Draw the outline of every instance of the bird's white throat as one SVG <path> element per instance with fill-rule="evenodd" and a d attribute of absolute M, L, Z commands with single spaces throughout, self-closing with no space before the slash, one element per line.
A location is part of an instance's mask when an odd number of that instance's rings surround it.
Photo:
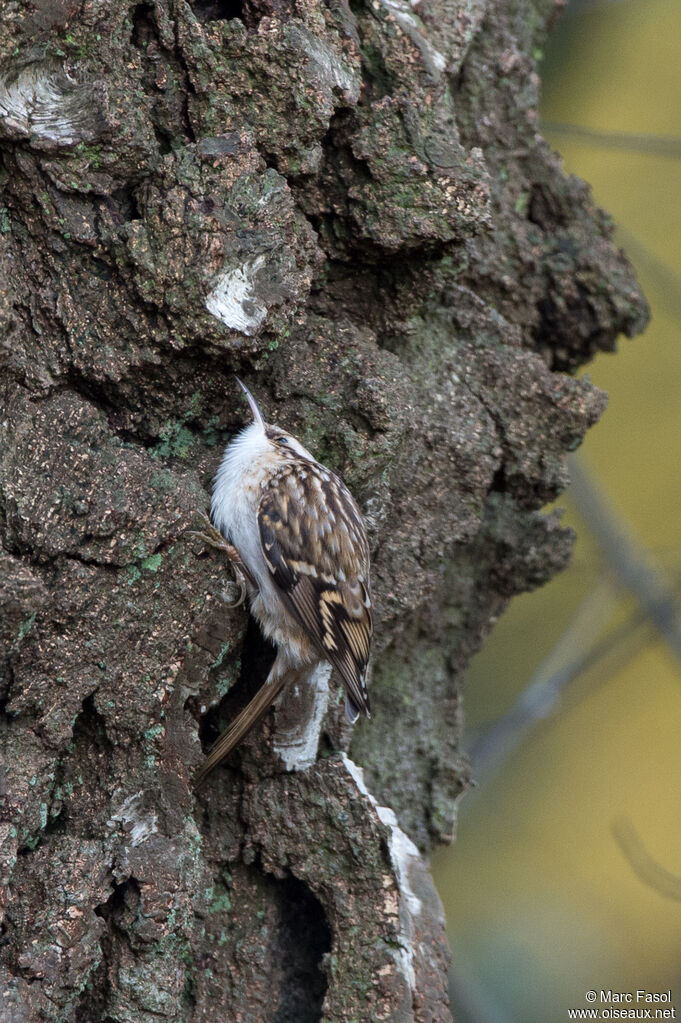
<path fill-rule="evenodd" d="M 267 463 L 272 451 L 272 447 L 260 423 L 254 422 L 241 431 L 226 448 L 219 468 L 215 477 L 211 505 L 211 515 L 214 525 L 226 536 L 230 535 L 235 521 L 245 510 L 238 506 L 252 493 L 253 498 L 259 495 L 261 478 L 268 469 Z M 250 486 L 244 489 L 244 480 L 249 479 Z"/>

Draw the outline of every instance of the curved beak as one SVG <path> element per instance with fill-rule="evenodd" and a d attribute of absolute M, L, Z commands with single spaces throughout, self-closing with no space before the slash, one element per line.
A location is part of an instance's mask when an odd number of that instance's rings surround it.
<path fill-rule="evenodd" d="M 261 426 L 264 431 L 266 426 L 264 418 L 260 409 L 256 401 L 250 392 L 241 380 L 237 376 L 235 378 L 245 394 L 255 421 Z"/>

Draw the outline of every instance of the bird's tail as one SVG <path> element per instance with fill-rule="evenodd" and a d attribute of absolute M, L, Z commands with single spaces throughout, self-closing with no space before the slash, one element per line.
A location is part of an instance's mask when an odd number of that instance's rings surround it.
<path fill-rule="evenodd" d="M 290 670 L 276 676 L 273 671 L 252 699 L 215 743 L 193 776 L 193 783 L 195 790 L 202 784 L 207 776 L 238 744 L 263 716 L 294 675 L 294 671 Z"/>

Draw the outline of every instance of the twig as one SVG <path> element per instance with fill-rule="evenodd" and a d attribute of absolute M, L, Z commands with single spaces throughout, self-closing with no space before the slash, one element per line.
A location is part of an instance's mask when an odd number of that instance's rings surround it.
<path fill-rule="evenodd" d="M 639 607 L 622 625 L 597 641 L 604 619 L 613 607 L 613 597 L 605 581 L 596 586 L 582 603 L 553 649 L 539 666 L 509 712 L 473 743 L 470 752 L 478 785 L 489 780 L 537 722 L 557 712 L 562 693 L 577 677 L 627 641 L 631 641 L 647 622 L 653 625 L 671 645 L 677 655 L 681 657 L 681 632 L 674 589 L 618 522 L 582 469 L 572 462 L 573 493 L 580 512 L 619 579 L 638 599 Z M 635 647 L 643 645 L 639 634 Z"/>
<path fill-rule="evenodd" d="M 668 871 L 652 858 L 645 848 L 639 836 L 632 823 L 627 818 L 618 818 L 612 824 L 612 832 L 623 854 L 640 880 L 664 897 L 681 902 L 681 877 Z"/>
<path fill-rule="evenodd" d="M 673 652 L 681 665 L 681 622 L 678 611 L 676 595 L 661 569 L 618 519 L 583 466 L 574 459 L 571 464 L 571 493 L 577 504 L 579 512 L 601 549 L 607 561 L 622 585 L 635 596 L 641 607 Z"/>
<path fill-rule="evenodd" d="M 561 694 L 568 684 L 586 669 L 600 646 L 589 648 L 603 627 L 605 616 L 611 612 L 613 599 L 606 584 L 601 583 L 585 598 L 555 646 L 538 667 L 510 710 L 473 744 L 470 754 L 478 783 L 489 778 L 500 765 L 518 746 L 527 733 L 537 721 L 547 718 L 555 712 Z M 575 648 L 579 651 L 576 656 L 572 656 Z"/>
<path fill-rule="evenodd" d="M 674 158 L 681 156 L 681 138 L 674 136 L 663 136 L 644 133 L 636 133 L 594 128 L 566 123 L 541 121 L 541 133 L 566 136 L 580 142 L 600 147 Z"/>

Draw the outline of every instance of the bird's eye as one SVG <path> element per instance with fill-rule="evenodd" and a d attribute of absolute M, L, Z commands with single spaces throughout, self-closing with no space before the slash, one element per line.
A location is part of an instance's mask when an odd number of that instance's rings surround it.
<path fill-rule="evenodd" d="M 288 445 L 288 438 L 284 436 L 280 436 L 277 438 L 277 442 L 281 444 Z"/>

